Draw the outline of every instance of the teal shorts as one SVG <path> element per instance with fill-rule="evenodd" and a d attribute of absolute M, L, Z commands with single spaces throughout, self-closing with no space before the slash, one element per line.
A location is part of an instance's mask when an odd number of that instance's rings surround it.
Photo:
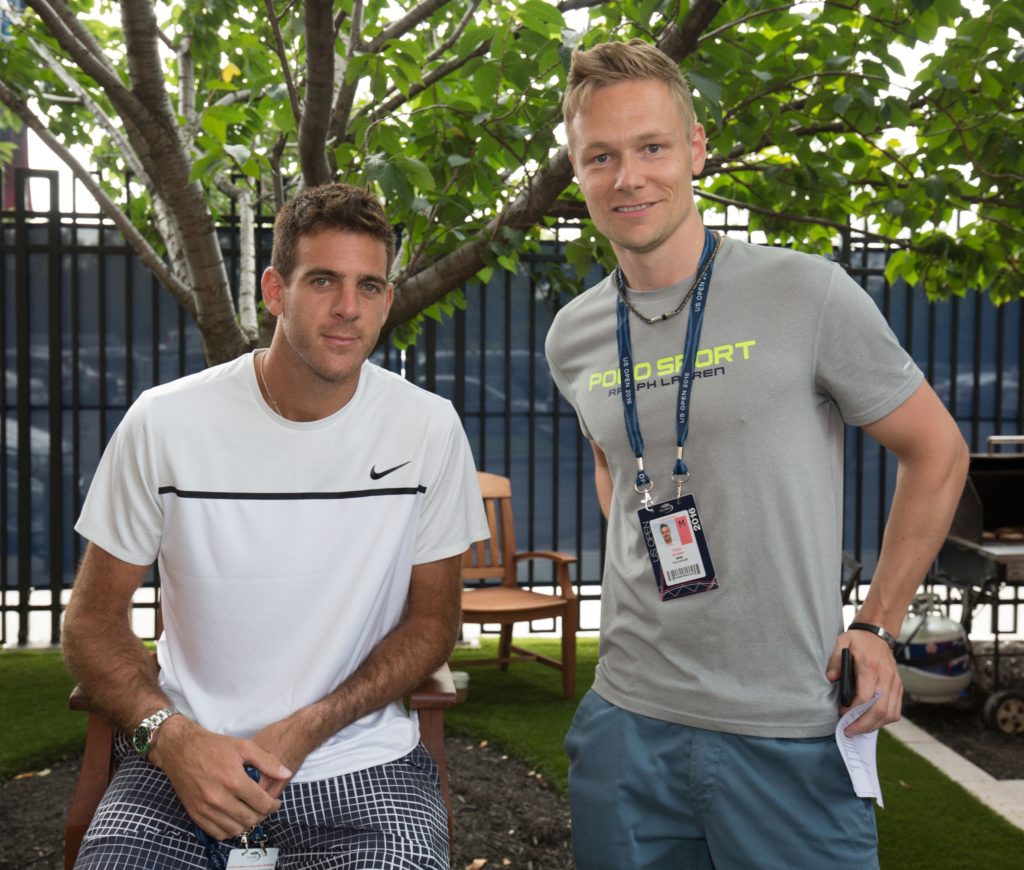
<path fill-rule="evenodd" d="M 569 788 L 572 816 L 574 858 L 579 870 L 705 870 L 829 870 L 878 868 L 876 823 L 872 801 L 856 797 L 833 735 L 806 740 L 750 737 L 699 729 L 634 714 L 610 704 L 591 690 L 581 701 L 565 743 L 570 759 Z"/>

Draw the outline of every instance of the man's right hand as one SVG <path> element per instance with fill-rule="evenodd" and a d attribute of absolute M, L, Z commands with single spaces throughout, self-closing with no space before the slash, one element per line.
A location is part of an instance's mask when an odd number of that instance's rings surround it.
<path fill-rule="evenodd" d="M 280 807 L 280 801 L 272 797 L 245 773 L 243 764 L 250 763 L 267 776 L 276 779 L 288 779 L 293 775 L 279 760 L 252 741 L 220 735 L 209 731 L 182 715 L 175 715 L 162 724 L 148 757 L 150 761 L 165 772 L 190 818 L 206 833 L 219 840 L 233 838 L 260 822 Z"/>

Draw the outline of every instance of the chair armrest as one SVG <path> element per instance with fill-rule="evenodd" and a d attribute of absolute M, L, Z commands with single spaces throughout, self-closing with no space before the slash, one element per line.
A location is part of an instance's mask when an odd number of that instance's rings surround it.
<path fill-rule="evenodd" d="M 566 553 L 555 551 L 530 551 L 513 554 L 516 562 L 527 559 L 541 558 L 549 560 L 558 564 L 568 565 L 577 562 L 577 558 Z"/>
<path fill-rule="evenodd" d="M 94 710 L 91 700 L 80 685 L 76 684 L 69 697 L 69 709 L 76 711 L 93 712 Z"/>
<path fill-rule="evenodd" d="M 448 664 L 444 664 L 428 677 L 409 694 L 409 706 L 411 710 L 430 709 L 442 709 L 452 706 L 457 698 L 454 684 Z"/>
<path fill-rule="evenodd" d="M 514 554 L 513 558 L 516 563 L 529 559 L 546 559 L 556 564 L 556 575 L 559 585 L 562 598 L 568 601 L 576 598 L 569 575 L 568 566 L 577 562 L 577 558 L 566 553 L 555 551 L 528 551 Z"/>

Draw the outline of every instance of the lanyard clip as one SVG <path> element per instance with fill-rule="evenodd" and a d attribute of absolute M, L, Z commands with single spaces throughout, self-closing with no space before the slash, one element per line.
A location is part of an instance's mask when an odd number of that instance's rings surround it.
<path fill-rule="evenodd" d="M 677 459 L 671 477 L 676 485 L 676 499 L 681 498 L 683 485 L 687 482 L 689 475 L 688 469 L 683 459 L 683 455 L 684 449 L 682 444 L 677 447 Z"/>
<path fill-rule="evenodd" d="M 644 509 L 649 509 L 653 503 L 652 500 L 653 482 L 644 470 L 642 457 L 637 457 L 638 471 L 634 488 L 636 492 L 642 496 L 642 500 L 641 504 Z"/>

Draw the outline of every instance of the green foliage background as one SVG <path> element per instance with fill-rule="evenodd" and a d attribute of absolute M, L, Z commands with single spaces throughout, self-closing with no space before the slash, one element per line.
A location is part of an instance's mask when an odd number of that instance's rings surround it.
<path fill-rule="evenodd" d="M 32 116 L 64 144 L 89 143 L 104 188 L 159 255 L 168 251 L 168 234 L 154 218 L 154 201 L 164 197 L 175 212 L 199 207 L 174 203 L 175 190 L 152 173 L 152 185 L 124 179 L 136 160 L 145 163 L 151 125 L 173 127 L 188 184 L 199 186 L 213 225 L 233 217 L 240 189 L 269 211 L 301 184 L 336 179 L 377 188 L 403 232 L 396 310 L 390 323 L 400 344 L 413 341 L 423 316 L 440 318 L 463 304 L 463 282 L 515 266 L 557 219 L 586 216 L 557 132 L 570 51 L 608 39 L 646 38 L 678 60 L 697 93 L 698 113 L 708 129 L 711 157 L 697 191 L 708 209 L 742 208 L 768 240 L 829 254 L 846 232 L 897 247 L 886 274 L 924 285 L 935 299 L 978 289 L 1000 302 L 1024 293 L 1024 162 L 1020 132 L 1024 118 L 1024 6 L 1018 3 L 947 0 L 884 0 L 781 3 L 770 0 L 622 0 L 489 0 L 244 2 L 31 0 L 0 55 L 5 72 L 0 101 L 23 120 Z M 587 222 L 567 253 L 578 273 L 611 254 Z M 132 95 L 167 91 L 168 111 L 133 107 L 97 69 L 105 64 Z M 206 336 L 229 356 L 253 343 L 203 325 L 214 307 L 204 304 L 196 315 Z M 903 90 L 891 83 L 906 73 L 894 47 L 915 47 L 926 56 L 922 68 Z M 150 48 L 161 59 L 156 82 L 127 61 Z M 94 38 L 100 59 L 66 35 L 77 27 Z M 553 275 L 561 291 L 576 292 L 580 281 L 572 272 Z M 233 276 L 224 275 L 221 303 L 231 306 Z M 171 263 L 191 293 L 190 271 Z"/>

